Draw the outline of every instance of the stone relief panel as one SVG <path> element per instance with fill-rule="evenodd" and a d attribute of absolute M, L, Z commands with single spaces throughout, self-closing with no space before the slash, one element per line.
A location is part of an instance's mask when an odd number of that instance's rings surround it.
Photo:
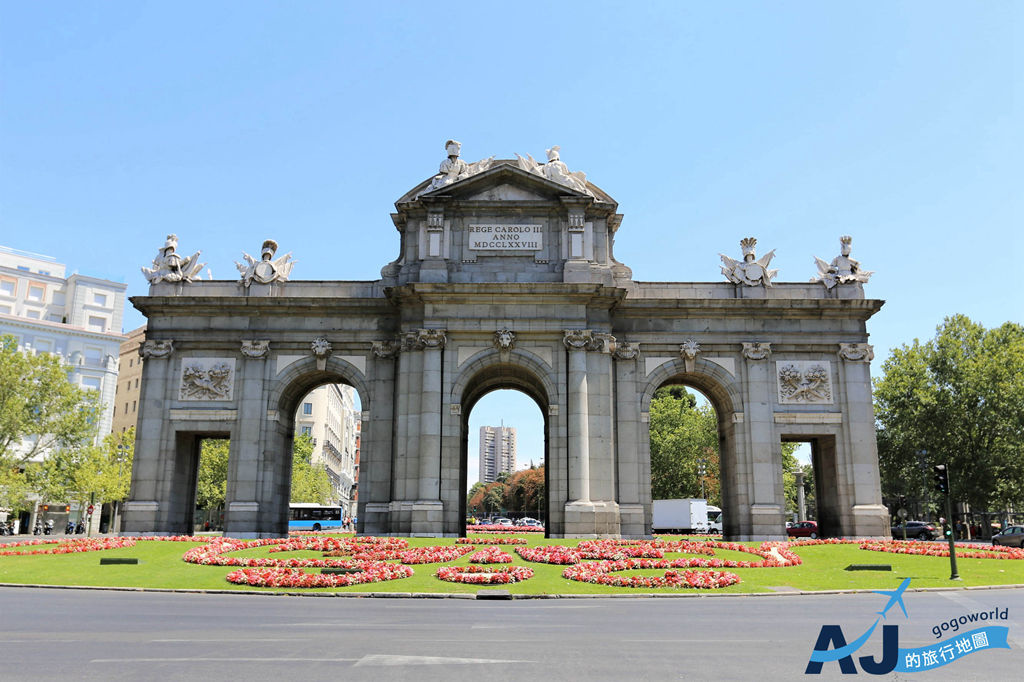
<path fill-rule="evenodd" d="M 833 404 L 833 398 L 830 361 L 776 361 L 778 388 L 779 404 Z"/>
<path fill-rule="evenodd" d="M 179 401 L 232 401 L 235 370 L 235 358 L 184 358 L 182 364 L 179 391 Z"/>

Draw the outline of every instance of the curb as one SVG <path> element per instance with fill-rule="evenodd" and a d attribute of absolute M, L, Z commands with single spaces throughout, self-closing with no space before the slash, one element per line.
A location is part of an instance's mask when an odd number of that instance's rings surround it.
<path fill-rule="evenodd" d="M 335 592 L 259 591 L 219 589 L 154 588 L 117 586 L 87 586 L 5 583 L 0 583 L 0 588 L 20 588 L 69 590 L 164 593 L 173 594 L 204 594 L 279 597 L 285 596 L 306 597 L 392 599 L 447 599 L 478 600 L 477 593 L 422 593 L 400 592 L 369 592 L 363 593 Z M 848 589 L 844 590 L 802 590 L 782 592 L 741 593 L 670 593 L 608 594 L 511 594 L 511 600 L 562 599 L 634 599 L 761 598 L 871 593 L 870 589 Z M 931 587 L 923 588 L 908 588 L 906 592 L 944 592 L 978 590 L 1023 589 L 1024 584 Z"/>

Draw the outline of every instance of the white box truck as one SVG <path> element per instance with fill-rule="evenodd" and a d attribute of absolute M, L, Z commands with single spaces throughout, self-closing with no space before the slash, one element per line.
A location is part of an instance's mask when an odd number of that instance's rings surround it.
<path fill-rule="evenodd" d="M 697 533 L 705 533 L 708 529 L 708 523 L 707 500 L 697 498 L 688 498 L 686 499 L 666 499 L 653 501 L 652 527 L 654 532 Z"/>

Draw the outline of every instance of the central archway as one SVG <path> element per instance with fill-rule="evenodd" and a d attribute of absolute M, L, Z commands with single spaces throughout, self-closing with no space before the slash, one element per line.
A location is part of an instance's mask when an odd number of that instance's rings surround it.
<path fill-rule="evenodd" d="M 446 523 L 452 518 L 459 537 L 466 535 L 466 496 L 469 450 L 470 415 L 474 407 L 484 396 L 497 390 L 510 389 L 523 393 L 537 404 L 543 421 L 543 457 L 545 464 L 545 533 L 550 534 L 555 506 L 551 493 L 553 478 L 557 478 L 550 455 L 553 437 L 550 405 L 557 404 L 557 391 L 549 376 L 545 363 L 525 351 L 489 352 L 469 362 L 460 371 L 451 391 L 451 403 L 460 416 L 457 434 L 445 434 L 458 438 L 458 458 L 457 467 L 458 503 L 450 517 L 446 505 Z M 454 500 L 450 490 L 451 484 L 446 482 L 442 495 L 446 500 Z"/>

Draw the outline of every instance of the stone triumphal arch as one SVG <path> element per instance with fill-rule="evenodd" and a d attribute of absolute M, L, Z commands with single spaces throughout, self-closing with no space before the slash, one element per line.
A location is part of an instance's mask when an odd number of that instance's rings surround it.
<path fill-rule="evenodd" d="M 125 503 L 124 530 L 131 533 L 190 533 L 200 438 L 230 437 L 225 526 L 229 536 L 274 536 L 286 533 L 294 410 L 307 390 L 324 382 L 347 383 L 357 390 L 363 408 L 358 531 L 367 534 L 458 535 L 464 532 L 468 414 L 478 399 L 491 390 L 514 387 L 534 399 L 544 415 L 548 534 L 553 537 L 643 536 L 651 534 L 649 404 L 658 386 L 685 382 L 708 395 L 719 417 L 725 536 L 734 539 L 766 539 L 785 535 L 780 442 L 798 440 L 813 442 L 819 520 L 824 535 L 886 536 L 889 516 L 881 501 L 871 398 L 866 322 L 883 304 L 863 297 L 868 276 L 849 255 L 850 239 L 842 239 L 842 253 L 829 263 L 818 259 L 818 277 L 810 283 L 775 283 L 770 253 L 758 260 L 753 239 L 743 239 L 741 260 L 722 256 L 724 281 L 716 283 L 640 282 L 614 257 L 613 246 L 622 218 L 612 197 L 561 162 L 556 146 L 543 164 L 530 157 L 465 163 L 451 140 L 439 173 L 399 198 L 392 216 L 401 250 L 376 281 L 292 281 L 290 256 L 276 257 L 277 243 L 267 240 L 258 259 L 245 254 L 238 281 L 200 281 L 198 256 L 180 257 L 173 234 L 144 273 L 151 283 L 149 295 L 131 300 L 148 317 L 141 401 L 130 502 Z"/>

